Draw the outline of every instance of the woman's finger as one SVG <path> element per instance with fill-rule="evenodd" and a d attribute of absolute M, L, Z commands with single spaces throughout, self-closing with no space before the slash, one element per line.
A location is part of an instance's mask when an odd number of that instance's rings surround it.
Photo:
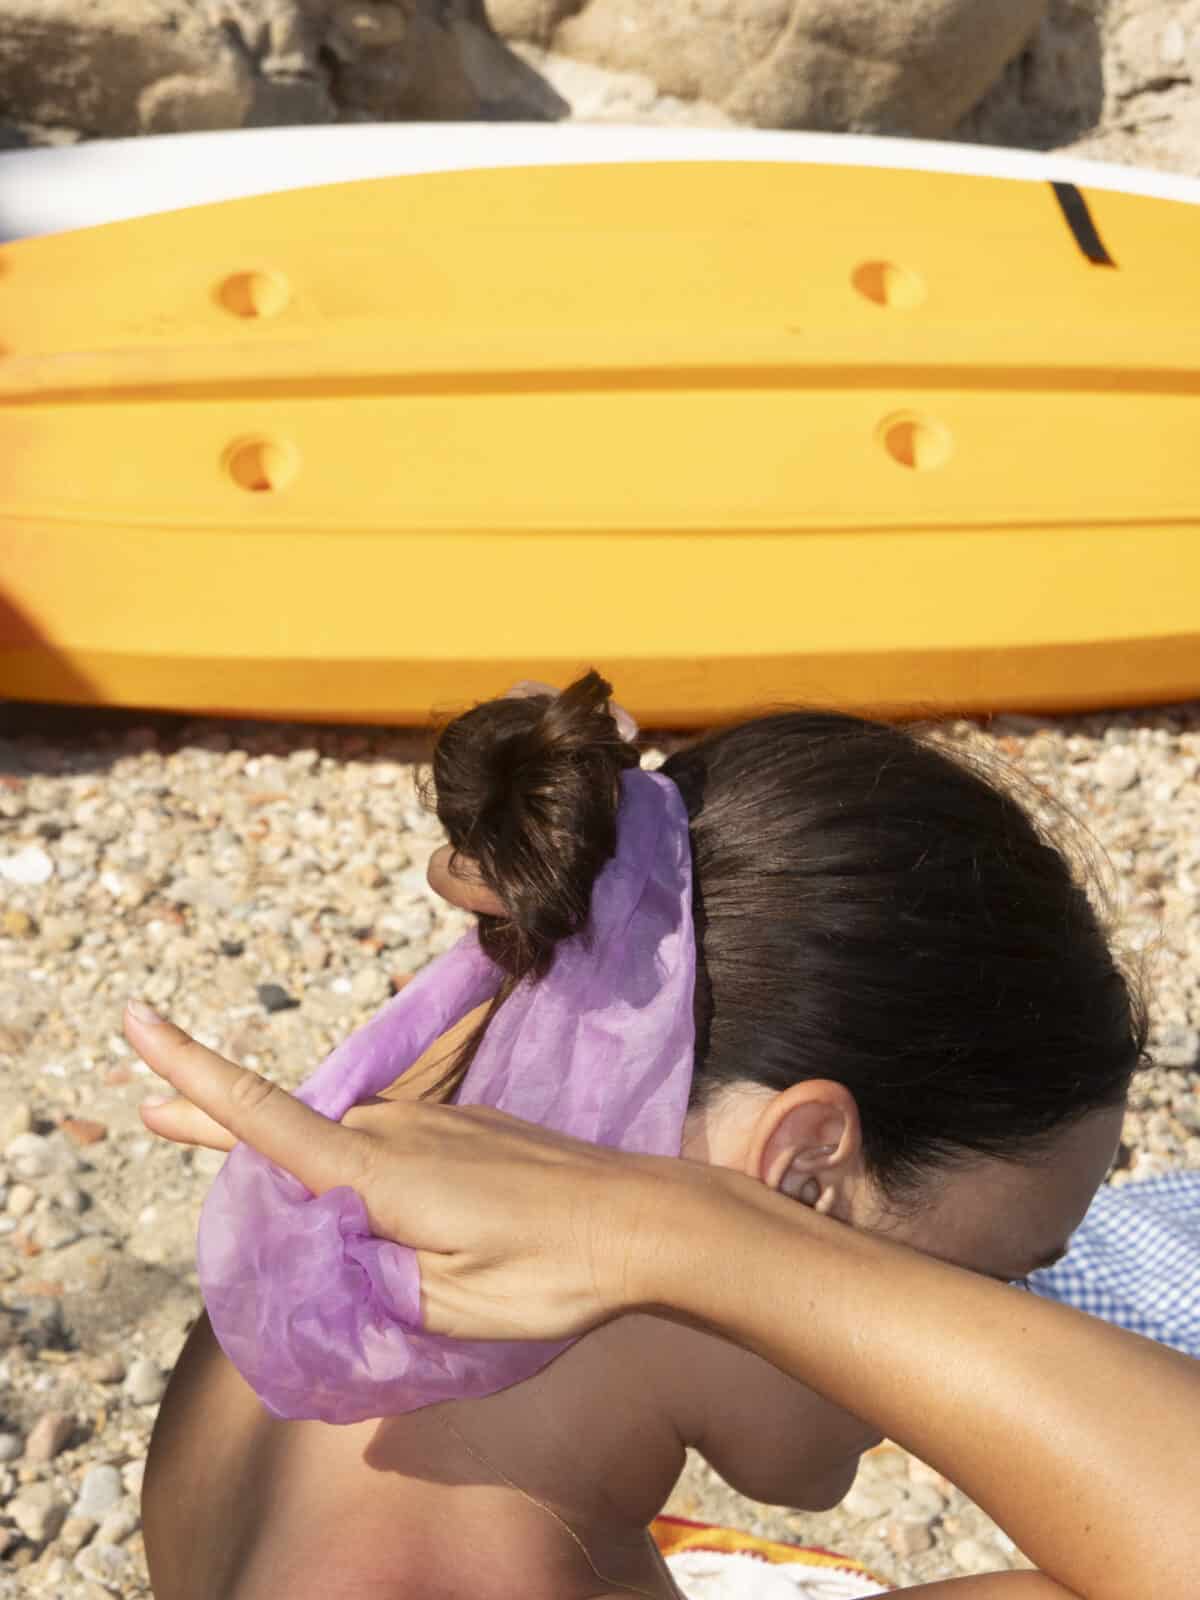
<path fill-rule="evenodd" d="M 368 1136 L 343 1127 L 310 1108 L 276 1085 L 210 1050 L 138 1002 L 130 1002 L 123 1022 L 126 1038 L 150 1068 L 169 1083 L 187 1101 L 239 1141 L 246 1142 L 278 1166 L 293 1174 L 315 1195 L 345 1184 L 355 1188 L 366 1173 L 372 1144 Z M 161 1108 L 166 1133 L 169 1108 Z M 169 1114 L 183 1119 L 182 1111 Z"/>
<path fill-rule="evenodd" d="M 225 1152 L 231 1151 L 237 1142 L 233 1135 L 207 1114 L 180 1095 L 165 1100 L 144 1102 L 139 1108 L 144 1122 L 151 1132 L 177 1143 L 202 1147 Z"/>

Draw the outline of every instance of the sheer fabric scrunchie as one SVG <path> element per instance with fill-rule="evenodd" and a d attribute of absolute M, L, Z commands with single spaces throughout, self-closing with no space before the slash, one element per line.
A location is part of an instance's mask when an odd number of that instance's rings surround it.
<path fill-rule="evenodd" d="M 445 1400 L 483 1396 L 531 1377 L 567 1345 L 456 1341 L 421 1330 L 419 1269 L 413 1249 L 371 1236 L 365 1205 L 353 1188 L 337 1188 L 319 1197 L 247 1146 L 237 1145 L 216 1178 L 201 1210 L 197 1273 L 212 1327 L 223 1350 L 273 1415 L 345 1423 L 405 1412 Z M 458 1103 L 485 1105 L 594 1143 L 650 1154 L 679 1154 L 693 1068 L 695 959 L 688 818 L 678 790 L 662 775 L 634 770 L 623 774 L 615 854 L 597 880 L 586 930 L 559 946 L 548 977 L 521 985 L 494 1016 L 458 1094 Z M 453 1024 L 497 992 L 501 976 L 470 934 L 424 970 L 359 1031 L 340 1044 L 296 1093 L 304 1103 L 334 1120 L 389 1085 Z"/>

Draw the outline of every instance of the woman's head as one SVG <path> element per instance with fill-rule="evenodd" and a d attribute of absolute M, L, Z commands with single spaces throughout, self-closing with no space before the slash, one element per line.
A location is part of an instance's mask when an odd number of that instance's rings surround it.
<path fill-rule="evenodd" d="M 1080 1151 L 1094 1129 L 1089 1171 L 1099 1162 L 1146 1039 L 1143 1009 L 1113 958 L 1103 927 L 1067 861 L 1005 787 L 913 731 L 826 712 L 793 711 L 753 719 L 707 737 L 667 760 L 663 770 L 680 788 L 690 818 L 697 944 L 696 1051 L 688 1152 L 750 1171 L 802 1199 L 816 1179 L 822 1206 L 848 1216 L 872 1203 L 897 1216 L 915 1212 L 964 1169 L 1047 1168 L 1071 1128 Z M 558 697 L 491 702 L 448 725 L 433 760 L 438 809 L 455 850 L 475 863 L 493 915 L 483 918 L 484 941 L 515 979 L 547 970 L 556 941 L 582 929 L 593 881 L 613 851 L 620 771 L 633 760 L 607 710 L 608 685 L 593 673 Z"/>

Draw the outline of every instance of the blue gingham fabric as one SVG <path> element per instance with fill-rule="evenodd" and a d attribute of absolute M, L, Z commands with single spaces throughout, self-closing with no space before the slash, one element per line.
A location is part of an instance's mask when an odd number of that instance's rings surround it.
<path fill-rule="evenodd" d="M 1041 1296 L 1067 1304 L 1200 1359 L 1200 1171 L 1172 1173 L 1100 1190 L 1074 1237 L 1064 1260 L 1037 1272 L 1026 1281 L 1027 1288 Z"/>

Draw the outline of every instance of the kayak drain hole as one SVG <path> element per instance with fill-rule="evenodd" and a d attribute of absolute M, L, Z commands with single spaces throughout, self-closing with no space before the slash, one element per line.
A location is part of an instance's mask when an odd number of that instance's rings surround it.
<path fill-rule="evenodd" d="M 278 314 L 288 305 L 291 295 L 289 283 L 283 275 L 272 271 L 256 270 L 234 274 L 222 282 L 218 290 L 218 299 L 226 310 L 243 319 L 269 318 Z"/>
<path fill-rule="evenodd" d="M 886 419 L 880 429 L 880 438 L 889 455 L 899 464 L 912 470 L 924 471 L 938 469 L 947 463 L 953 451 L 953 439 L 948 429 L 936 419 L 914 413 L 902 413 Z"/>
<path fill-rule="evenodd" d="M 261 493 L 282 489 L 288 486 L 296 476 L 299 464 L 298 452 L 286 442 L 265 438 L 255 438 L 238 441 L 230 447 L 225 456 L 226 469 L 236 485 L 247 491 Z"/>
<path fill-rule="evenodd" d="M 900 310 L 912 310 L 923 304 L 927 296 L 927 288 L 922 277 L 910 269 L 888 261 L 875 261 L 861 264 L 852 274 L 852 283 L 855 289 L 867 299 L 880 306 Z"/>

